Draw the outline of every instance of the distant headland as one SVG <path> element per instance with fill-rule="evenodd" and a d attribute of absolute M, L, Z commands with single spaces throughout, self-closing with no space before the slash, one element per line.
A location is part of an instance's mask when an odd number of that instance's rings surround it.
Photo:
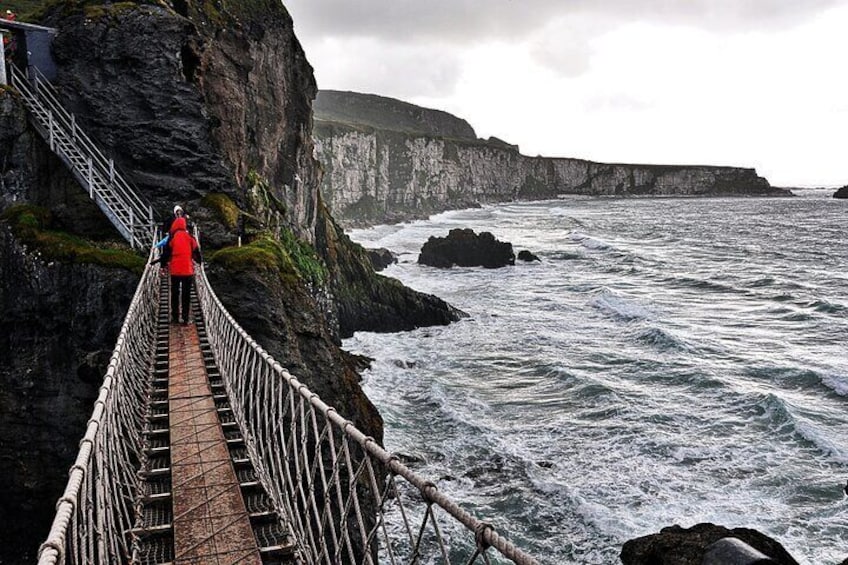
<path fill-rule="evenodd" d="M 346 226 L 361 226 L 410 220 L 446 210 L 506 201 L 551 199 L 566 194 L 609 196 L 790 196 L 789 190 L 772 186 L 752 168 L 699 165 L 659 165 L 602 163 L 579 159 L 521 155 L 518 146 L 496 138 L 479 139 L 468 122 L 446 112 L 424 108 L 387 97 L 352 92 L 320 90 L 314 103 L 314 136 L 317 155 L 325 170 L 322 193 L 335 218 Z"/>

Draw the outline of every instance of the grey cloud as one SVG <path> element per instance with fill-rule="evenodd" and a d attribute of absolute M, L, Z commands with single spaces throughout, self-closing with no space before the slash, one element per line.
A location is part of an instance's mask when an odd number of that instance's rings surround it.
<path fill-rule="evenodd" d="M 399 97 L 448 95 L 454 90 L 459 74 L 459 48 L 494 40 L 525 43 L 536 61 L 561 76 L 575 77 L 589 70 L 593 53 L 592 40 L 628 22 L 686 25 L 701 29 L 737 32 L 786 28 L 798 24 L 845 0 L 558 0 L 285 0 L 294 20 L 296 33 L 303 43 L 309 59 L 330 39 L 336 46 L 331 55 L 333 70 L 331 82 L 321 83 L 322 68 L 316 69 L 320 88 L 349 88 Z M 321 64 L 328 65 L 326 56 Z"/>
<path fill-rule="evenodd" d="M 682 1 L 654 0 L 295 0 L 286 0 L 285 4 L 293 15 L 296 27 L 311 36 L 368 37 L 394 42 L 424 42 L 436 39 L 459 44 L 489 39 L 513 40 L 543 27 L 553 18 L 589 17 L 605 21 L 614 26 L 626 21 L 642 20 L 663 23 L 680 23 L 708 29 L 743 30 L 790 26 L 799 23 L 829 7 L 841 4 L 844 0 L 699 0 Z"/>
<path fill-rule="evenodd" d="M 452 91 L 460 74 L 460 68 L 457 60 L 437 45 L 426 49 L 408 46 L 400 46 L 388 50 L 381 42 L 350 40 L 345 43 L 345 48 L 333 52 L 333 76 L 331 82 L 324 83 L 320 69 L 315 69 L 319 88 L 330 89 L 349 89 L 405 99 L 415 96 L 439 96 Z"/>

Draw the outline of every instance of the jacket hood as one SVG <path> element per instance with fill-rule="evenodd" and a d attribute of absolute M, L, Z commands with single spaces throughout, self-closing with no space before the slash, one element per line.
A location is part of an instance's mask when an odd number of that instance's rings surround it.
<path fill-rule="evenodd" d="M 170 229 L 170 233 L 174 234 L 173 233 L 181 229 L 183 230 L 187 230 L 187 226 L 185 218 L 181 217 L 177 217 L 172 223 Z"/>

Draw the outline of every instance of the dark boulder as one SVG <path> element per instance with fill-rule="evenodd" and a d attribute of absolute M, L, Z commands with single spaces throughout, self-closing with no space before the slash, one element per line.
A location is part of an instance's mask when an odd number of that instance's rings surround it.
<path fill-rule="evenodd" d="M 527 250 L 523 250 L 518 253 L 517 258 L 525 262 L 540 261 L 539 257 Z"/>
<path fill-rule="evenodd" d="M 657 534 L 653 534 L 630 540 L 624 544 L 620 557 L 623 565 L 701 565 L 707 547 L 723 538 L 730 537 L 738 539 L 782 565 L 798 565 L 797 561 L 776 541 L 753 529 L 741 528 L 729 529 L 725 527 L 708 523 L 700 523 L 688 529 L 676 525 L 664 528 Z"/>
<path fill-rule="evenodd" d="M 397 262 L 397 258 L 395 254 L 389 250 L 384 248 L 378 248 L 376 249 L 367 249 L 368 256 L 375 271 L 381 271 L 390 265 Z"/>
<path fill-rule="evenodd" d="M 511 243 L 498 241 L 490 232 L 483 232 L 479 235 L 470 229 L 452 229 L 446 238 L 432 237 L 423 245 L 417 263 L 442 268 L 449 268 L 455 265 L 467 267 L 474 266 L 482 266 L 488 268 L 496 268 L 515 264 L 515 257 Z"/>
<path fill-rule="evenodd" d="M 833 198 L 844 199 L 848 199 L 848 185 L 847 185 L 840 188 L 833 194 Z"/>

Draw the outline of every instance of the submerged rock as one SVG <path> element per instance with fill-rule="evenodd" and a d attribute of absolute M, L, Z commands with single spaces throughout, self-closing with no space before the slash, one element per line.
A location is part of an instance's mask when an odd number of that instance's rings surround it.
<path fill-rule="evenodd" d="M 481 266 L 488 268 L 496 268 L 515 264 L 515 257 L 511 243 L 498 241 L 490 232 L 483 232 L 479 235 L 470 229 L 452 229 L 446 238 L 430 237 L 422 248 L 417 263 L 442 268 L 450 268 L 455 265 L 464 267 Z"/>
<path fill-rule="evenodd" d="M 658 533 L 645 536 L 628 541 L 623 546 L 620 557 L 623 565 L 701 565 L 707 547 L 723 538 L 732 537 L 740 540 L 782 565 L 798 565 L 797 561 L 784 549 L 780 543 L 753 529 L 743 528 L 730 529 L 709 523 L 700 523 L 688 529 L 676 525 L 664 528 Z"/>
<path fill-rule="evenodd" d="M 518 253 L 517 259 L 527 262 L 537 261 L 539 262 L 541 261 L 538 256 L 527 250 L 523 250 Z"/>
<path fill-rule="evenodd" d="M 372 265 L 375 271 L 381 271 L 390 265 L 397 262 L 397 258 L 395 254 L 389 250 L 384 248 L 379 248 L 375 249 L 367 249 L 368 254 Z"/>

